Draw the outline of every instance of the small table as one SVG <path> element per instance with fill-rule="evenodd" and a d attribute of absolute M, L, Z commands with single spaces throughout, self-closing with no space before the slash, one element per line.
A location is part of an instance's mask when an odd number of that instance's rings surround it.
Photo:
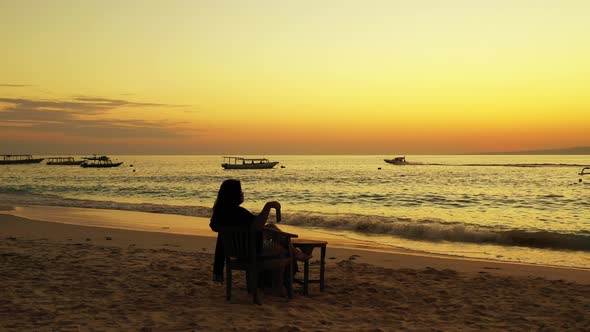
<path fill-rule="evenodd" d="M 326 241 L 320 241 L 295 238 L 292 241 L 293 246 L 300 249 L 303 252 L 309 255 L 311 255 L 315 247 L 321 247 L 320 266 L 320 274 L 319 279 L 309 280 L 309 260 L 304 260 L 304 276 L 303 280 L 295 279 L 294 281 L 304 286 L 304 295 L 308 295 L 308 289 L 309 283 L 320 283 L 320 291 L 324 291 L 325 283 L 325 263 L 326 249 L 328 242 Z"/>

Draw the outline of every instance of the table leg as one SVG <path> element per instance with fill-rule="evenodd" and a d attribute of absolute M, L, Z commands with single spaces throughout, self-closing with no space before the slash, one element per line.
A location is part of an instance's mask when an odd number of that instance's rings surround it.
<path fill-rule="evenodd" d="M 322 246 L 321 249 L 320 268 L 320 291 L 324 291 L 325 283 L 324 279 L 325 269 L 325 262 L 326 250 L 326 246 Z"/>

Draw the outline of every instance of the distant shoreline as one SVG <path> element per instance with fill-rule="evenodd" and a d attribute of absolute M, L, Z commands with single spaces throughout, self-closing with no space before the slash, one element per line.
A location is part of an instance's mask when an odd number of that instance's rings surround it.
<path fill-rule="evenodd" d="M 421 152 L 415 153 L 406 151 L 393 153 L 389 152 L 377 153 L 280 153 L 265 152 L 263 153 L 226 153 L 222 152 L 214 154 L 208 153 L 188 153 L 180 154 L 176 153 L 170 154 L 154 153 L 156 154 L 144 153 L 109 153 L 110 156 L 202 156 L 221 157 L 225 155 L 233 155 L 246 157 L 257 156 L 355 156 L 376 156 L 380 157 L 389 156 L 465 156 L 500 155 L 590 155 L 590 146 L 588 147 L 577 147 L 557 149 L 535 150 L 504 151 L 494 152 L 464 152 L 466 153 L 457 152 L 451 153 Z M 29 154 L 35 156 L 51 157 L 60 156 L 88 156 L 88 153 L 54 152 L 40 152 L 18 151 L 19 154 Z M 7 153 L 0 151 L 0 154 L 17 154 L 17 152 Z"/>
<path fill-rule="evenodd" d="M 574 147 L 570 148 L 555 149 L 539 150 L 514 151 L 493 152 L 484 152 L 476 154 L 478 155 L 590 155 L 590 147 Z"/>

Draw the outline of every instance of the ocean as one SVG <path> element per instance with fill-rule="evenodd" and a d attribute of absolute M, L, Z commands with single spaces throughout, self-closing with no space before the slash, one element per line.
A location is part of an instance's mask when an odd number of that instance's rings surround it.
<path fill-rule="evenodd" d="M 221 168 L 222 156 L 122 156 L 111 156 L 124 164 L 117 168 L 105 169 L 83 168 L 76 166 L 48 166 L 44 163 L 28 165 L 0 165 L 0 198 L 4 204 L 31 204 L 132 210 L 209 217 L 219 186 L 223 180 L 232 178 L 241 180 L 245 198 L 243 206 L 255 213 L 259 211 L 266 201 L 277 200 L 282 204 L 282 223 L 311 228 L 344 237 L 425 252 L 484 259 L 585 268 L 590 268 L 590 175 L 578 175 L 584 165 L 590 165 L 590 156 L 538 156 L 428 155 L 405 156 L 416 165 L 389 165 L 382 160 L 393 156 L 347 155 L 331 156 L 303 155 L 265 156 L 281 163 L 272 170 L 225 170 Z"/>

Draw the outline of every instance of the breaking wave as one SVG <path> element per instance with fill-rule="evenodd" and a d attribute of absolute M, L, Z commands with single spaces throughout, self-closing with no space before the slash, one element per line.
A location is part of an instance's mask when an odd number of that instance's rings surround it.
<path fill-rule="evenodd" d="M 390 235 L 408 239 L 434 242 L 445 241 L 454 242 L 491 244 L 507 246 L 520 246 L 549 249 L 590 251 L 590 234 L 571 234 L 546 231 L 536 231 L 512 229 L 499 230 L 476 225 L 438 220 L 415 220 L 403 218 L 361 215 L 322 215 L 307 213 L 296 213 L 284 218 L 288 224 L 306 227 L 317 227 L 344 230 L 374 235 Z"/>

